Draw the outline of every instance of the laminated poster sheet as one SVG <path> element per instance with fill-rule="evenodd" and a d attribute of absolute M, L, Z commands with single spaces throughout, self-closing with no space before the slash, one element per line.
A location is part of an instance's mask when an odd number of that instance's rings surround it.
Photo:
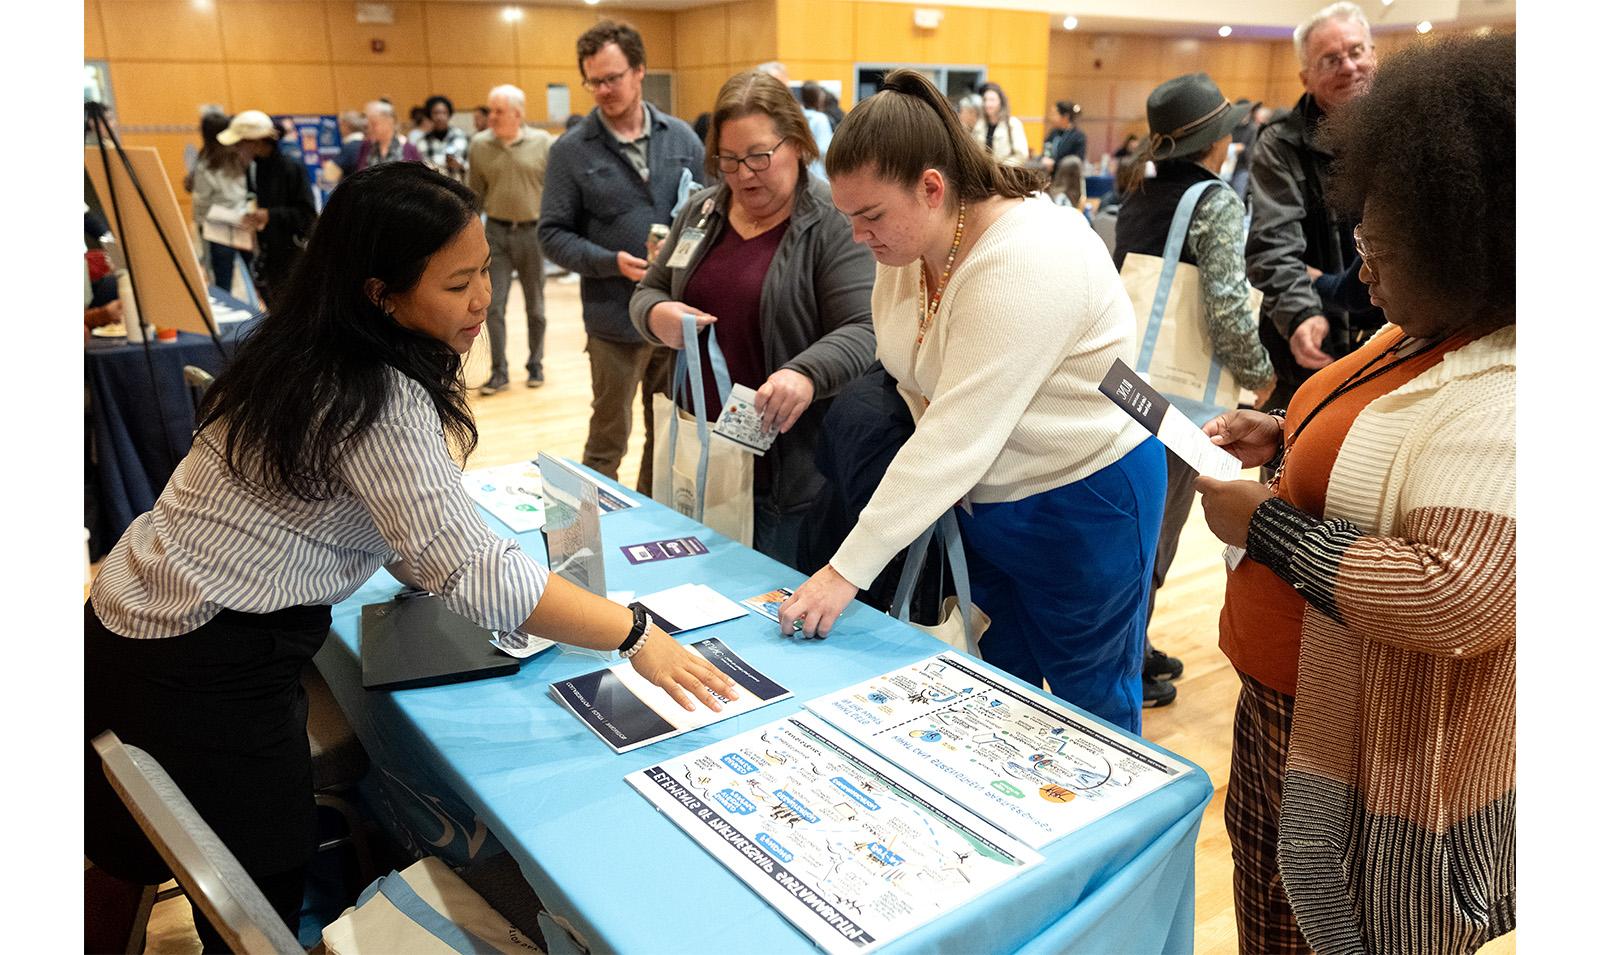
<path fill-rule="evenodd" d="M 980 816 L 1036 849 L 1152 792 L 1190 771 L 1189 767 L 1087 720 L 1043 695 L 1006 680 L 960 655 L 941 654 L 806 703 L 805 707 Z"/>
<path fill-rule="evenodd" d="M 629 774 L 626 781 L 825 951 L 833 954 L 869 952 L 985 893 L 1041 861 L 1037 854 L 865 750 L 841 732 L 808 714 L 801 713 Z"/>

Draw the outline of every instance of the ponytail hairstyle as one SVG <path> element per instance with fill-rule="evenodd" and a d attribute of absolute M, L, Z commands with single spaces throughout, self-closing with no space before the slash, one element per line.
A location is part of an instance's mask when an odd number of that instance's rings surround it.
<path fill-rule="evenodd" d="M 1042 175 L 1025 167 L 1000 165 L 961 124 L 947 99 L 924 74 L 904 67 L 886 75 L 879 92 L 857 105 L 837 128 L 824 160 L 829 179 L 867 168 L 882 180 L 913 190 L 926 169 L 936 169 L 947 181 L 946 205 L 953 208 L 959 198 L 973 203 L 993 197 L 1023 198 L 1040 190 Z"/>
<path fill-rule="evenodd" d="M 416 286 L 430 258 L 477 219 L 477 198 L 468 188 L 418 162 L 397 162 L 377 165 L 347 177 L 330 198 L 284 288 L 203 399 L 196 433 L 205 432 L 235 478 L 268 493 L 310 502 L 332 498 L 341 488 L 340 460 L 348 443 L 359 439 L 389 403 L 395 372 L 419 384 L 430 398 L 448 442 L 464 462 L 478 439 L 460 373 L 461 359 L 446 343 L 398 324 L 381 302 Z M 372 278 L 382 283 L 383 299 L 374 303 L 366 289 Z"/>

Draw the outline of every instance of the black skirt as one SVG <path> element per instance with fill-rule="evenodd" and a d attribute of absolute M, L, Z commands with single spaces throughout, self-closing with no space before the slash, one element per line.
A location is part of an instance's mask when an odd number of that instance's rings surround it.
<path fill-rule="evenodd" d="M 332 612 L 328 606 L 295 607 L 261 615 L 224 610 L 197 630 L 174 638 L 129 639 L 109 631 L 85 602 L 85 740 L 108 729 L 156 759 L 252 877 L 274 876 L 307 863 L 316 845 L 306 698 L 298 677 L 328 635 Z M 112 875 L 144 884 L 157 884 L 171 875 L 108 783 L 96 752 L 85 745 L 85 855 Z"/>

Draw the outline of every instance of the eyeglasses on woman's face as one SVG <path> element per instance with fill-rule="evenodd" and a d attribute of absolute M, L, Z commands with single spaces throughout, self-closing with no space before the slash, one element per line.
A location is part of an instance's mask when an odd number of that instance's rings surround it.
<path fill-rule="evenodd" d="M 784 143 L 786 139 L 781 139 L 769 150 L 749 153 L 742 157 L 719 154 L 716 157 L 719 169 L 725 174 L 731 174 L 736 173 L 742 163 L 752 172 L 762 172 L 770 168 L 774 155 Z"/>
<path fill-rule="evenodd" d="M 1359 223 L 1355 228 L 1353 234 L 1355 249 L 1364 261 L 1370 262 L 1394 254 L 1392 249 L 1387 250 L 1373 247 L 1362 231 L 1362 227 Z"/>

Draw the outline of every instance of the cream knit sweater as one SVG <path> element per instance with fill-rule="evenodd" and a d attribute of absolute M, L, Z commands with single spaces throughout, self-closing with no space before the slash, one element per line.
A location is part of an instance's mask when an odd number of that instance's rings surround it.
<path fill-rule="evenodd" d="M 1501 329 L 1444 356 L 1439 364 L 1366 406 L 1345 437 L 1331 474 L 1322 520 L 1268 500 L 1251 520 L 1250 554 L 1275 569 L 1307 598 L 1294 715 L 1281 807 L 1278 855 L 1284 885 L 1303 933 L 1317 953 L 1466 953 L 1515 927 L 1516 447 L 1516 328 Z"/>
<path fill-rule="evenodd" d="M 965 495 L 975 504 L 1016 501 L 1087 477 L 1134 449 L 1148 434 L 1097 390 L 1114 359 L 1134 362 L 1133 312 L 1105 246 L 1079 213 L 1036 195 L 1010 208 L 983 233 L 950 277 L 941 307 L 921 346 L 915 344 L 922 305 L 917 263 L 902 267 L 878 266 L 872 306 L 878 356 L 897 383 L 916 423 L 916 431 L 896 455 L 858 523 L 829 563 L 848 581 L 865 590 L 893 556 Z"/>

